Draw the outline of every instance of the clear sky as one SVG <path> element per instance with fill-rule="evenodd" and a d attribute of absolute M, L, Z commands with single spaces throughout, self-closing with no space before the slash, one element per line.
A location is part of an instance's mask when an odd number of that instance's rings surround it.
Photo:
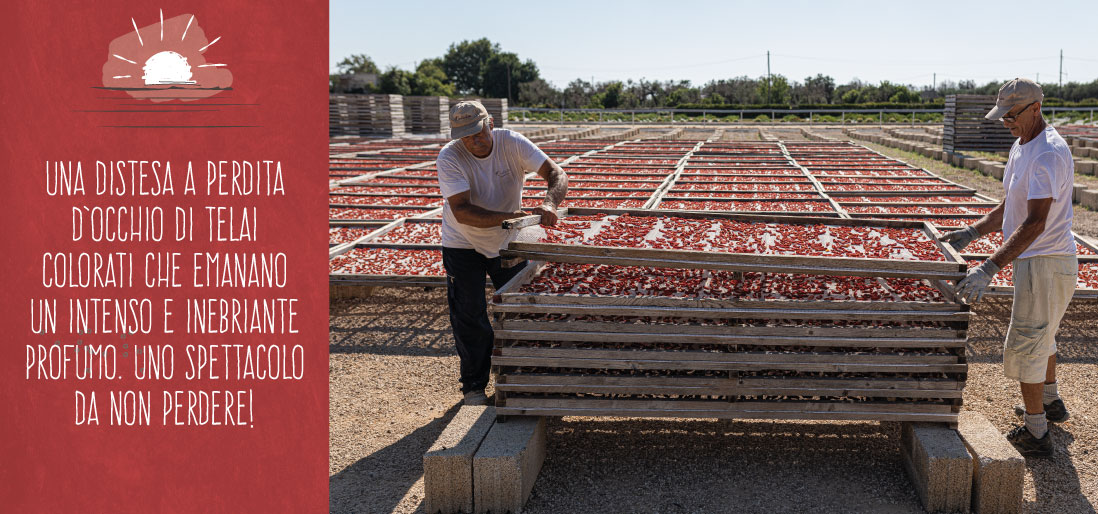
<path fill-rule="evenodd" d="M 1057 81 L 1062 48 L 1064 81 L 1088 82 L 1098 78 L 1098 0 L 1058 1 L 843 1 L 703 2 L 686 0 L 609 2 L 560 0 L 551 2 L 443 2 L 425 1 L 379 2 L 330 0 L 330 69 L 346 55 L 365 52 L 383 69 L 391 65 L 410 70 L 418 60 L 444 55 L 450 43 L 486 37 L 508 51 L 537 63 L 542 77 L 559 87 L 576 78 L 599 81 L 632 79 L 689 79 L 697 86 L 713 79 L 766 75 L 766 51 L 771 51 L 771 71 L 797 81 L 818 73 L 830 75 L 843 84 L 854 78 L 874 83 L 885 80 L 920 86 L 943 80 L 974 79 L 977 83 L 1023 76 L 1049 83 Z"/>

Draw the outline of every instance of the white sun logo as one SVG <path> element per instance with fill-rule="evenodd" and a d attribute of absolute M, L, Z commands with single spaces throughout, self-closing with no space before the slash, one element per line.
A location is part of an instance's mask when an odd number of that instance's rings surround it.
<path fill-rule="evenodd" d="M 124 91 L 132 97 L 147 98 L 153 101 L 190 100 L 207 97 L 232 88 L 232 75 L 223 63 L 209 63 L 203 54 L 220 40 L 220 36 L 209 40 L 192 14 L 182 14 L 166 20 L 161 9 L 159 22 L 139 28 L 135 19 L 131 18 L 133 30 L 112 41 L 103 68 L 103 88 Z"/>
<path fill-rule="evenodd" d="M 173 51 L 162 51 L 148 58 L 143 68 L 144 75 L 142 77 L 146 85 L 181 84 L 193 84 L 197 83 L 192 78 L 191 68 L 185 57 Z"/>

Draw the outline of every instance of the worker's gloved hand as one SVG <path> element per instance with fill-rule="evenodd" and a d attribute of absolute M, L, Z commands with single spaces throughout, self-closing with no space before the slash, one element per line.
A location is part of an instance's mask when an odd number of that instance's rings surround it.
<path fill-rule="evenodd" d="M 979 301 L 983 296 L 990 284 L 996 274 L 1000 271 L 1000 267 L 989 259 L 978 266 L 969 270 L 967 276 L 958 283 L 956 287 L 956 293 L 968 303 L 972 304 Z"/>
<path fill-rule="evenodd" d="M 537 214 L 541 216 L 540 225 L 553 226 L 558 222 L 558 217 L 555 208 L 548 204 L 544 204 L 532 209 L 532 214 Z"/>
<path fill-rule="evenodd" d="M 956 251 L 960 252 L 972 242 L 979 238 L 979 234 L 973 226 L 968 226 L 963 229 L 949 232 L 940 237 L 939 241 L 949 243 Z"/>

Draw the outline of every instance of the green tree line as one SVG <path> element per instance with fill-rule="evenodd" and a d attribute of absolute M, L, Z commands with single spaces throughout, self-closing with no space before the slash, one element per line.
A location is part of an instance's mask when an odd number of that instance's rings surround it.
<path fill-rule="evenodd" d="M 941 105 L 945 96 L 952 94 L 995 94 L 1004 81 L 999 80 L 980 85 L 970 80 L 941 82 L 933 86 L 919 87 L 886 81 L 874 84 L 855 79 L 841 86 L 830 76 L 819 74 L 797 81 L 779 74 L 754 78 L 744 75 L 733 78 L 711 80 L 699 86 L 687 80 L 638 80 L 591 82 L 578 78 L 559 88 L 541 78 L 536 63 L 528 59 L 524 61 L 515 53 L 503 51 L 499 44 L 483 39 L 451 44 L 443 55 L 418 62 L 411 71 L 389 66 L 383 73 L 366 54 L 351 55 L 337 64 L 339 73 L 330 76 L 330 92 L 395 94 L 457 97 L 464 96 L 507 98 L 512 106 L 555 108 L 729 108 L 761 106 L 775 107 L 872 105 L 913 106 L 924 104 L 928 107 Z M 1098 79 L 1088 83 L 1043 84 L 1047 105 L 1098 105 Z M 356 73 L 378 74 L 377 85 L 349 87 L 342 76 Z"/>

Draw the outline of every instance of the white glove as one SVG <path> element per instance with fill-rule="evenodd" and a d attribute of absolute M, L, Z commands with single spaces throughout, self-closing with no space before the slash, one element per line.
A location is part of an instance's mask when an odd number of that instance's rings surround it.
<path fill-rule="evenodd" d="M 938 241 L 946 242 L 950 244 L 956 251 L 960 252 L 972 242 L 979 238 L 980 236 L 976 229 L 972 226 L 968 226 L 963 229 L 949 232 L 940 237 Z"/>
<path fill-rule="evenodd" d="M 1000 267 L 989 259 L 978 266 L 969 270 L 967 276 L 958 283 L 956 287 L 956 293 L 970 305 L 981 300 L 994 277 L 1000 270 Z"/>

